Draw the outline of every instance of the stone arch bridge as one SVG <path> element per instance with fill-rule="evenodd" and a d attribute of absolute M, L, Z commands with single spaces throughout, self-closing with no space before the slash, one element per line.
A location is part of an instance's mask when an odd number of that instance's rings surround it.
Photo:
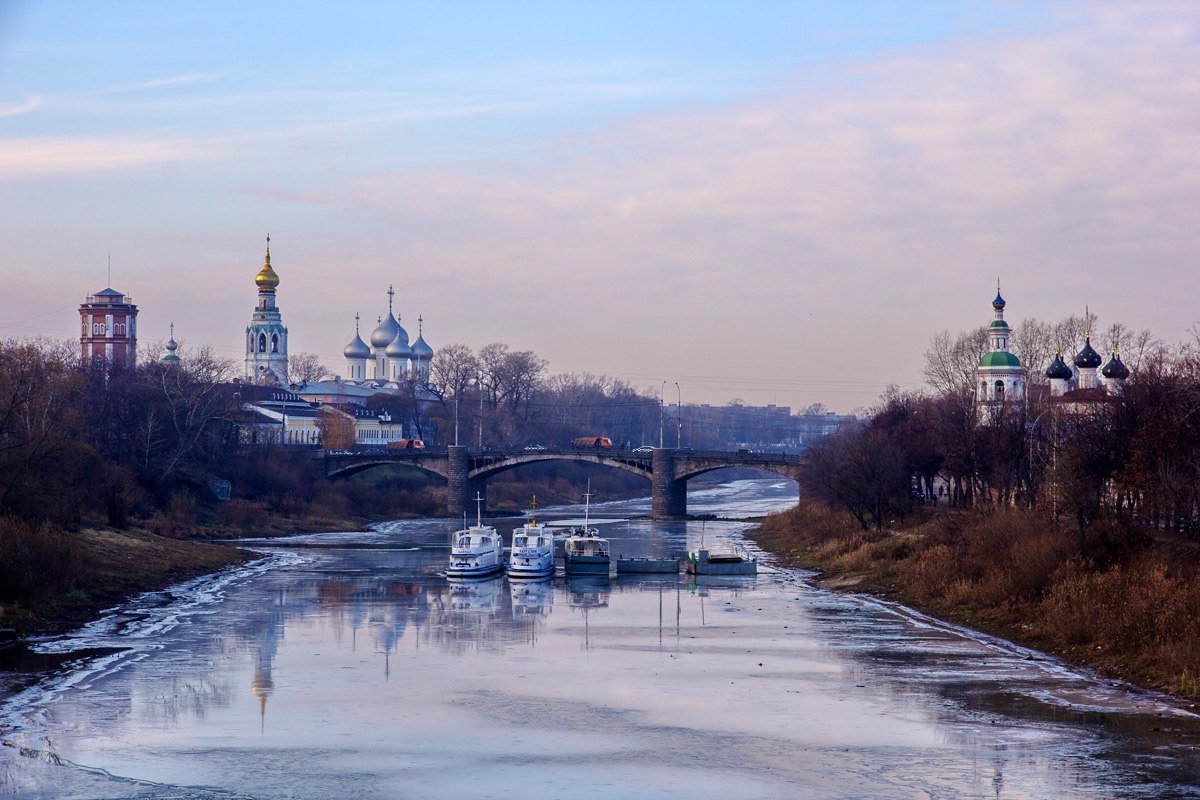
<path fill-rule="evenodd" d="M 410 466 L 447 482 L 447 513 L 454 518 L 473 508 L 476 492 L 486 498 L 486 482 L 491 476 L 526 465 L 546 461 L 570 461 L 597 464 L 626 471 L 649 480 L 652 487 L 652 516 L 658 520 L 686 517 L 687 480 L 713 470 L 731 467 L 749 467 L 773 472 L 794 480 L 798 478 L 800 457 L 796 455 L 760 454 L 743 451 L 738 452 L 656 449 L 646 454 L 623 449 L 472 450 L 466 447 L 452 446 L 446 449 L 328 452 L 322 454 L 327 478 L 336 479 L 379 466 L 398 464 Z"/>

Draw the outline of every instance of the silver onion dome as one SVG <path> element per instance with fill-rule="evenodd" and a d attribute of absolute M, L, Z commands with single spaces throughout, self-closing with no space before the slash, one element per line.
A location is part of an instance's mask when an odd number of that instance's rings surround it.
<path fill-rule="evenodd" d="M 396 338 L 401 340 L 406 348 L 410 348 L 410 338 L 408 333 L 400 323 L 399 321 L 399 317 L 397 317 L 396 329 L 397 328 Z"/>
<path fill-rule="evenodd" d="M 408 345 L 406 336 L 402 336 L 398 333 L 391 343 L 386 346 L 385 354 L 389 359 L 396 358 L 411 358 L 413 354 L 412 349 Z"/>
<path fill-rule="evenodd" d="M 399 325 L 393 314 L 389 311 L 388 315 L 384 318 L 370 336 L 370 341 L 372 346 L 377 349 L 381 349 L 385 348 L 395 339 L 399 329 Z"/>
<path fill-rule="evenodd" d="M 366 359 L 370 357 L 371 353 L 370 349 L 363 341 L 357 332 L 352 341 L 344 348 L 343 353 L 346 359 Z"/>
<path fill-rule="evenodd" d="M 425 341 L 421 334 L 411 348 L 414 359 L 415 358 L 427 361 L 433 357 L 434 351 Z"/>

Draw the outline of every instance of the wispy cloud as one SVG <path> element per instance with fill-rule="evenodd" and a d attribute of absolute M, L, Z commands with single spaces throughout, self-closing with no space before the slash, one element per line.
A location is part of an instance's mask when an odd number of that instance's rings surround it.
<path fill-rule="evenodd" d="M 0 139 L 0 177 L 16 178 L 128 168 L 200 158 L 209 153 L 202 144 L 188 140 L 112 137 L 40 137 Z"/>
<path fill-rule="evenodd" d="M 40 96 L 35 95 L 30 97 L 23 103 L 14 106 L 0 107 L 0 117 L 7 117 L 25 114 L 33 111 L 42 106 L 45 100 Z"/>
<path fill-rule="evenodd" d="M 113 94 L 156 89 L 166 87 L 213 81 L 219 76 L 213 73 L 194 72 L 181 75 L 107 87 L 97 90 L 95 94 Z"/>
<path fill-rule="evenodd" d="M 836 76 L 803 74 L 786 91 L 751 102 L 627 119 L 598 134 L 580 134 L 540 166 L 472 165 L 469 171 L 436 168 L 396 171 L 346 182 L 339 191 L 308 192 L 316 202 L 377 209 L 424 232 L 402 240 L 416 286 L 448 274 L 495 305 L 518 304 L 529 285 L 566 287 L 580 297 L 610 298 L 619 288 L 627 319 L 655 319 L 656 328 L 608 325 L 606 303 L 593 320 L 573 304 L 539 310 L 538 321 L 556 329 L 605 330 L 605 360 L 581 365 L 599 371 L 648 356 L 647 336 L 685 372 L 739 374 L 747 342 L 755 342 L 755 358 L 783 373 L 863 381 L 912 381 L 929 333 L 943 327 L 965 327 L 986 319 L 987 284 L 1003 273 L 1016 313 L 1058 318 L 1092 298 L 1106 297 L 1107 317 L 1153 327 L 1172 338 L 1196 320 L 1194 308 L 1162 304 L 1164 287 L 1190 285 L 1198 239 L 1195 208 L 1200 208 L 1200 81 L 1190 77 L 1200 73 L 1200 12 L 1156 14 L 1108 5 L 1099 13 L 1045 33 L 946 45 L 854 65 Z M 563 336 L 546 345 L 546 355 L 560 364 L 592 350 L 583 339 Z"/>

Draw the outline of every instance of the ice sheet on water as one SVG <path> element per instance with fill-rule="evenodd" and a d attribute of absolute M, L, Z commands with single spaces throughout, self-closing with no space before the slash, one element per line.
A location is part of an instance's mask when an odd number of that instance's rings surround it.
<path fill-rule="evenodd" d="M 1049 699 L 1102 687 L 1086 675 L 1066 676 L 1026 657 L 1026 653 L 871 598 L 831 593 L 810 584 L 804 571 L 763 572 L 756 580 L 557 581 L 519 592 L 503 578 L 459 588 L 434 575 L 445 553 L 386 550 L 289 550 L 272 542 L 265 552 L 300 560 L 196 593 L 209 599 L 171 622 L 154 616 L 185 597 L 146 598 L 145 607 L 112 629 L 90 631 L 92 642 L 122 642 L 134 648 L 104 664 L 88 662 L 49 681 L 40 717 L 12 735 L 26 745 L 141 781 L 103 783 L 100 774 L 24 758 L 30 797 L 210 797 L 223 790 L 260 796 L 331 797 L 592 796 L 601 797 L 1019 797 L 1188 796 L 1183 757 L 1148 759 L 1144 734 L 1118 735 L 1112 721 L 1138 717 L 1135 712 L 1105 713 L 1103 725 Z M 700 538 L 737 541 L 745 523 L 630 520 L 605 532 L 629 554 L 676 554 Z M 444 536 L 446 519 L 386 524 L 339 540 L 406 541 Z M 726 488 L 730 501 L 753 510 L 753 484 Z M 777 481 L 763 481 L 758 511 L 782 500 Z M 632 504 L 614 503 L 604 517 L 629 516 Z M 1171 733 L 1159 744 L 1178 748 L 1188 737 Z M 1145 709 L 1136 695 L 1124 694 L 1128 709 Z"/>
<path fill-rule="evenodd" d="M 210 575 L 199 577 L 160 591 L 147 592 L 102 613 L 100 617 L 77 630 L 63 635 L 32 640 L 29 646 L 37 652 L 62 654 L 104 652 L 101 656 L 83 655 L 77 662 L 67 661 L 63 673 L 54 673 L 11 697 L 0 706 L 0 729 L 10 731 L 26 728 L 34 715 L 63 693 L 144 659 L 148 652 L 162 647 L 162 637 L 191 616 L 210 613 L 233 584 L 284 566 L 295 566 L 311 561 L 302 554 L 279 552 Z"/>

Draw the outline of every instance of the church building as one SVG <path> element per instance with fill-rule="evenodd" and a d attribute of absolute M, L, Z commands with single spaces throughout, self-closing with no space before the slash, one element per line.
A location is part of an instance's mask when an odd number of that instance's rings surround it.
<path fill-rule="evenodd" d="M 987 330 L 991 350 L 983 354 L 977 367 L 975 379 L 977 404 L 983 409 L 992 409 L 1007 402 L 1022 402 L 1025 398 L 1026 371 L 1017 356 L 1010 351 L 1011 330 L 1004 318 L 1005 303 L 998 286 L 996 295 L 993 301 L 994 317 Z"/>
<path fill-rule="evenodd" d="M 430 362 L 435 352 L 423 337 L 423 317 L 418 317 L 418 339 L 410 344 L 409 334 L 402 326 L 394 310 L 394 288 L 389 285 L 387 316 L 379 319 L 378 324 L 369 337 L 370 346 L 361 338 L 357 314 L 355 335 L 343 350 L 349 382 L 377 387 L 382 389 L 397 388 L 402 384 L 413 383 L 419 388 L 428 384 Z"/>
<path fill-rule="evenodd" d="M 288 364 L 287 329 L 282 322 L 281 314 L 276 304 L 276 291 L 280 282 L 279 275 L 272 269 L 268 235 L 264 265 L 254 279 L 258 290 L 258 302 L 246 331 L 245 379 L 252 383 L 287 387 L 288 383 Z"/>

